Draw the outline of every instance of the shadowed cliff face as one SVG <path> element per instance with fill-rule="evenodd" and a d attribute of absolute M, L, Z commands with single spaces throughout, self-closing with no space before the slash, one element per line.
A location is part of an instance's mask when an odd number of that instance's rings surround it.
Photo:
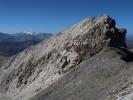
<path fill-rule="evenodd" d="M 97 19 L 93 17 L 92 18 L 88 18 L 75 25 L 68 29 L 63 32 L 60 33 L 46 41 L 44 41 L 37 45 L 29 48 L 17 55 L 12 57 L 4 64 L 3 65 L 0 70 L 1 71 L 0 76 L 0 92 L 3 97 L 7 97 L 14 100 L 27 100 L 31 97 L 32 97 L 41 91 L 44 90 L 54 83 L 62 78 L 67 74 L 70 72 L 79 68 L 80 64 L 87 60 L 91 59 L 93 56 L 93 65 L 90 60 L 89 62 L 89 68 L 84 71 L 82 72 L 86 73 L 86 77 L 89 77 L 93 72 L 97 72 L 98 71 L 94 68 L 98 69 L 100 65 L 102 68 L 103 64 L 104 66 L 102 70 L 108 65 L 111 66 L 111 69 L 115 68 L 115 66 L 119 66 L 118 69 L 122 67 L 119 67 L 126 63 L 125 61 L 121 60 L 121 58 L 126 59 L 125 56 L 126 58 L 127 53 L 125 52 L 127 47 L 125 41 L 126 29 L 119 29 L 115 27 L 115 20 L 106 15 L 104 15 Z M 114 54 L 107 48 L 113 48 Z M 68 81 L 68 86 L 73 87 L 73 83 L 71 86 Z M 86 70 L 87 71 L 89 71 L 89 69 L 91 74 L 87 74 Z M 103 51 L 106 51 L 109 56 L 106 57 L 106 53 Z M 100 53 L 102 52 L 99 56 L 95 56 Z M 113 64 L 112 61 L 117 63 Z M 106 61 L 105 65 L 104 65 L 104 61 Z M 81 69 L 79 70 L 82 70 L 82 66 L 80 67 Z M 96 61 L 94 59 L 98 58 Z M 92 67 L 93 71 L 91 69 L 90 71 L 92 65 Z M 84 70 L 86 68 L 88 67 L 84 67 Z M 107 51 L 104 49 L 108 49 Z M 85 78 L 83 75 L 83 79 Z M 78 80 L 80 80 L 79 77 Z M 115 70 L 114 73 L 116 72 Z"/>
<path fill-rule="evenodd" d="M 110 47 L 123 48 L 127 48 L 126 41 L 126 36 L 127 30 L 123 28 L 124 29 L 119 29 L 115 27 L 116 25 L 116 24 L 115 20 L 113 20 L 109 17 L 107 18 L 106 19 L 104 23 L 106 23 L 104 30 L 106 34 L 105 33 L 106 39 L 110 40 L 109 41 L 108 46 Z"/>

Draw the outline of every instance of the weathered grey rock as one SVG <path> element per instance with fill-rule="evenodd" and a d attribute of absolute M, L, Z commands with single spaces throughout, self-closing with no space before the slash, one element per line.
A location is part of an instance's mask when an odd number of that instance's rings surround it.
<path fill-rule="evenodd" d="M 78 67 L 80 63 L 86 59 L 90 58 L 105 48 L 112 47 L 118 48 L 122 48 L 126 49 L 125 37 L 126 31 L 125 29 L 119 29 L 115 27 L 115 20 L 106 15 L 102 15 L 99 19 L 93 18 L 95 17 L 85 19 L 78 24 L 60 33 L 46 41 L 44 41 L 37 45 L 33 47 L 31 47 L 17 55 L 12 57 L 1 67 L 0 72 L 0 92 L 2 96 L 11 98 L 14 100 L 27 100 L 31 97 L 32 97 L 41 91 L 47 88 L 56 81 L 58 80 L 65 75 L 65 73 L 69 72 Z"/>

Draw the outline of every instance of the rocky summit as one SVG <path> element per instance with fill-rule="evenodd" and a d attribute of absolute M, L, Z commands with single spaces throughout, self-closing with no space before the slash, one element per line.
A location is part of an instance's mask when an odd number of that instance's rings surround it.
<path fill-rule="evenodd" d="M 115 20 L 110 17 L 106 15 L 103 15 L 98 18 L 92 17 L 86 19 L 66 30 L 57 34 L 49 39 L 42 42 L 37 45 L 33 46 L 18 54 L 9 58 L 9 60 L 0 67 L 0 100 L 113 100 L 115 99 L 122 100 L 118 98 L 122 96 L 120 94 L 122 91 L 123 85 L 127 83 L 131 83 L 130 77 L 132 76 L 132 72 L 133 70 L 132 66 L 133 54 L 127 50 L 126 39 L 126 34 L 127 30 L 123 28 L 124 29 L 115 28 L 116 24 Z"/>

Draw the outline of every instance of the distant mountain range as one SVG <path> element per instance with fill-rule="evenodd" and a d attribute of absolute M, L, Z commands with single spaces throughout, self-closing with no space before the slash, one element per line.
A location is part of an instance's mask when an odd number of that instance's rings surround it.
<path fill-rule="evenodd" d="M 46 39 L 47 39 L 53 35 L 50 33 L 38 33 L 32 32 L 34 33 L 30 32 L 20 32 L 22 33 L 10 34 L 4 33 L 0 33 L 0 51 L 5 53 L 11 56 L 18 53 L 22 51 L 28 47 L 32 45 L 34 45 Z"/>
<path fill-rule="evenodd" d="M 20 32 L 22 33 L 10 34 L 4 33 L 0 33 L 0 42 L 21 42 L 33 40 L 34 41 L 40 41 L 48 38 L 53 35 L 49 33 L 38 33 L 32 32 L 34 33 L 24 32 Z"/>

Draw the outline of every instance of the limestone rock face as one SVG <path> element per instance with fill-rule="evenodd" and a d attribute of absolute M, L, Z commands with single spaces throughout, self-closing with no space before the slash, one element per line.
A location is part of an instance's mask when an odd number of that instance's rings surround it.
<path fill-rule="evenodd" d="M 88 18 L 75 25 L 68 29 L 63 32 L 59 33 L 54 37 L 53 37 L 46 41 L 44 41 L 37 45 L 29 48 L 17 55 L 10 58 L 0 69 L 0 92 L 3 97 L 13 98 L 13 100 L 26 100 L 28 99 L 42 90 L 48 87 L 54 82 L 61 78 L 63 76 L 68 72 L 77 67 L 82 61 L 91 57 L 102 50 L 103 48 L 107 47 L 111 47 L 122 48 L 126 49 L 126 45 L 125 40 L 126 29 L 119 29 L 115 27 L 116 22 L 115 21 L 115 20 L 106 15 L 104 15 L 97 19 L 93 17 L 92 18 Z"/>

